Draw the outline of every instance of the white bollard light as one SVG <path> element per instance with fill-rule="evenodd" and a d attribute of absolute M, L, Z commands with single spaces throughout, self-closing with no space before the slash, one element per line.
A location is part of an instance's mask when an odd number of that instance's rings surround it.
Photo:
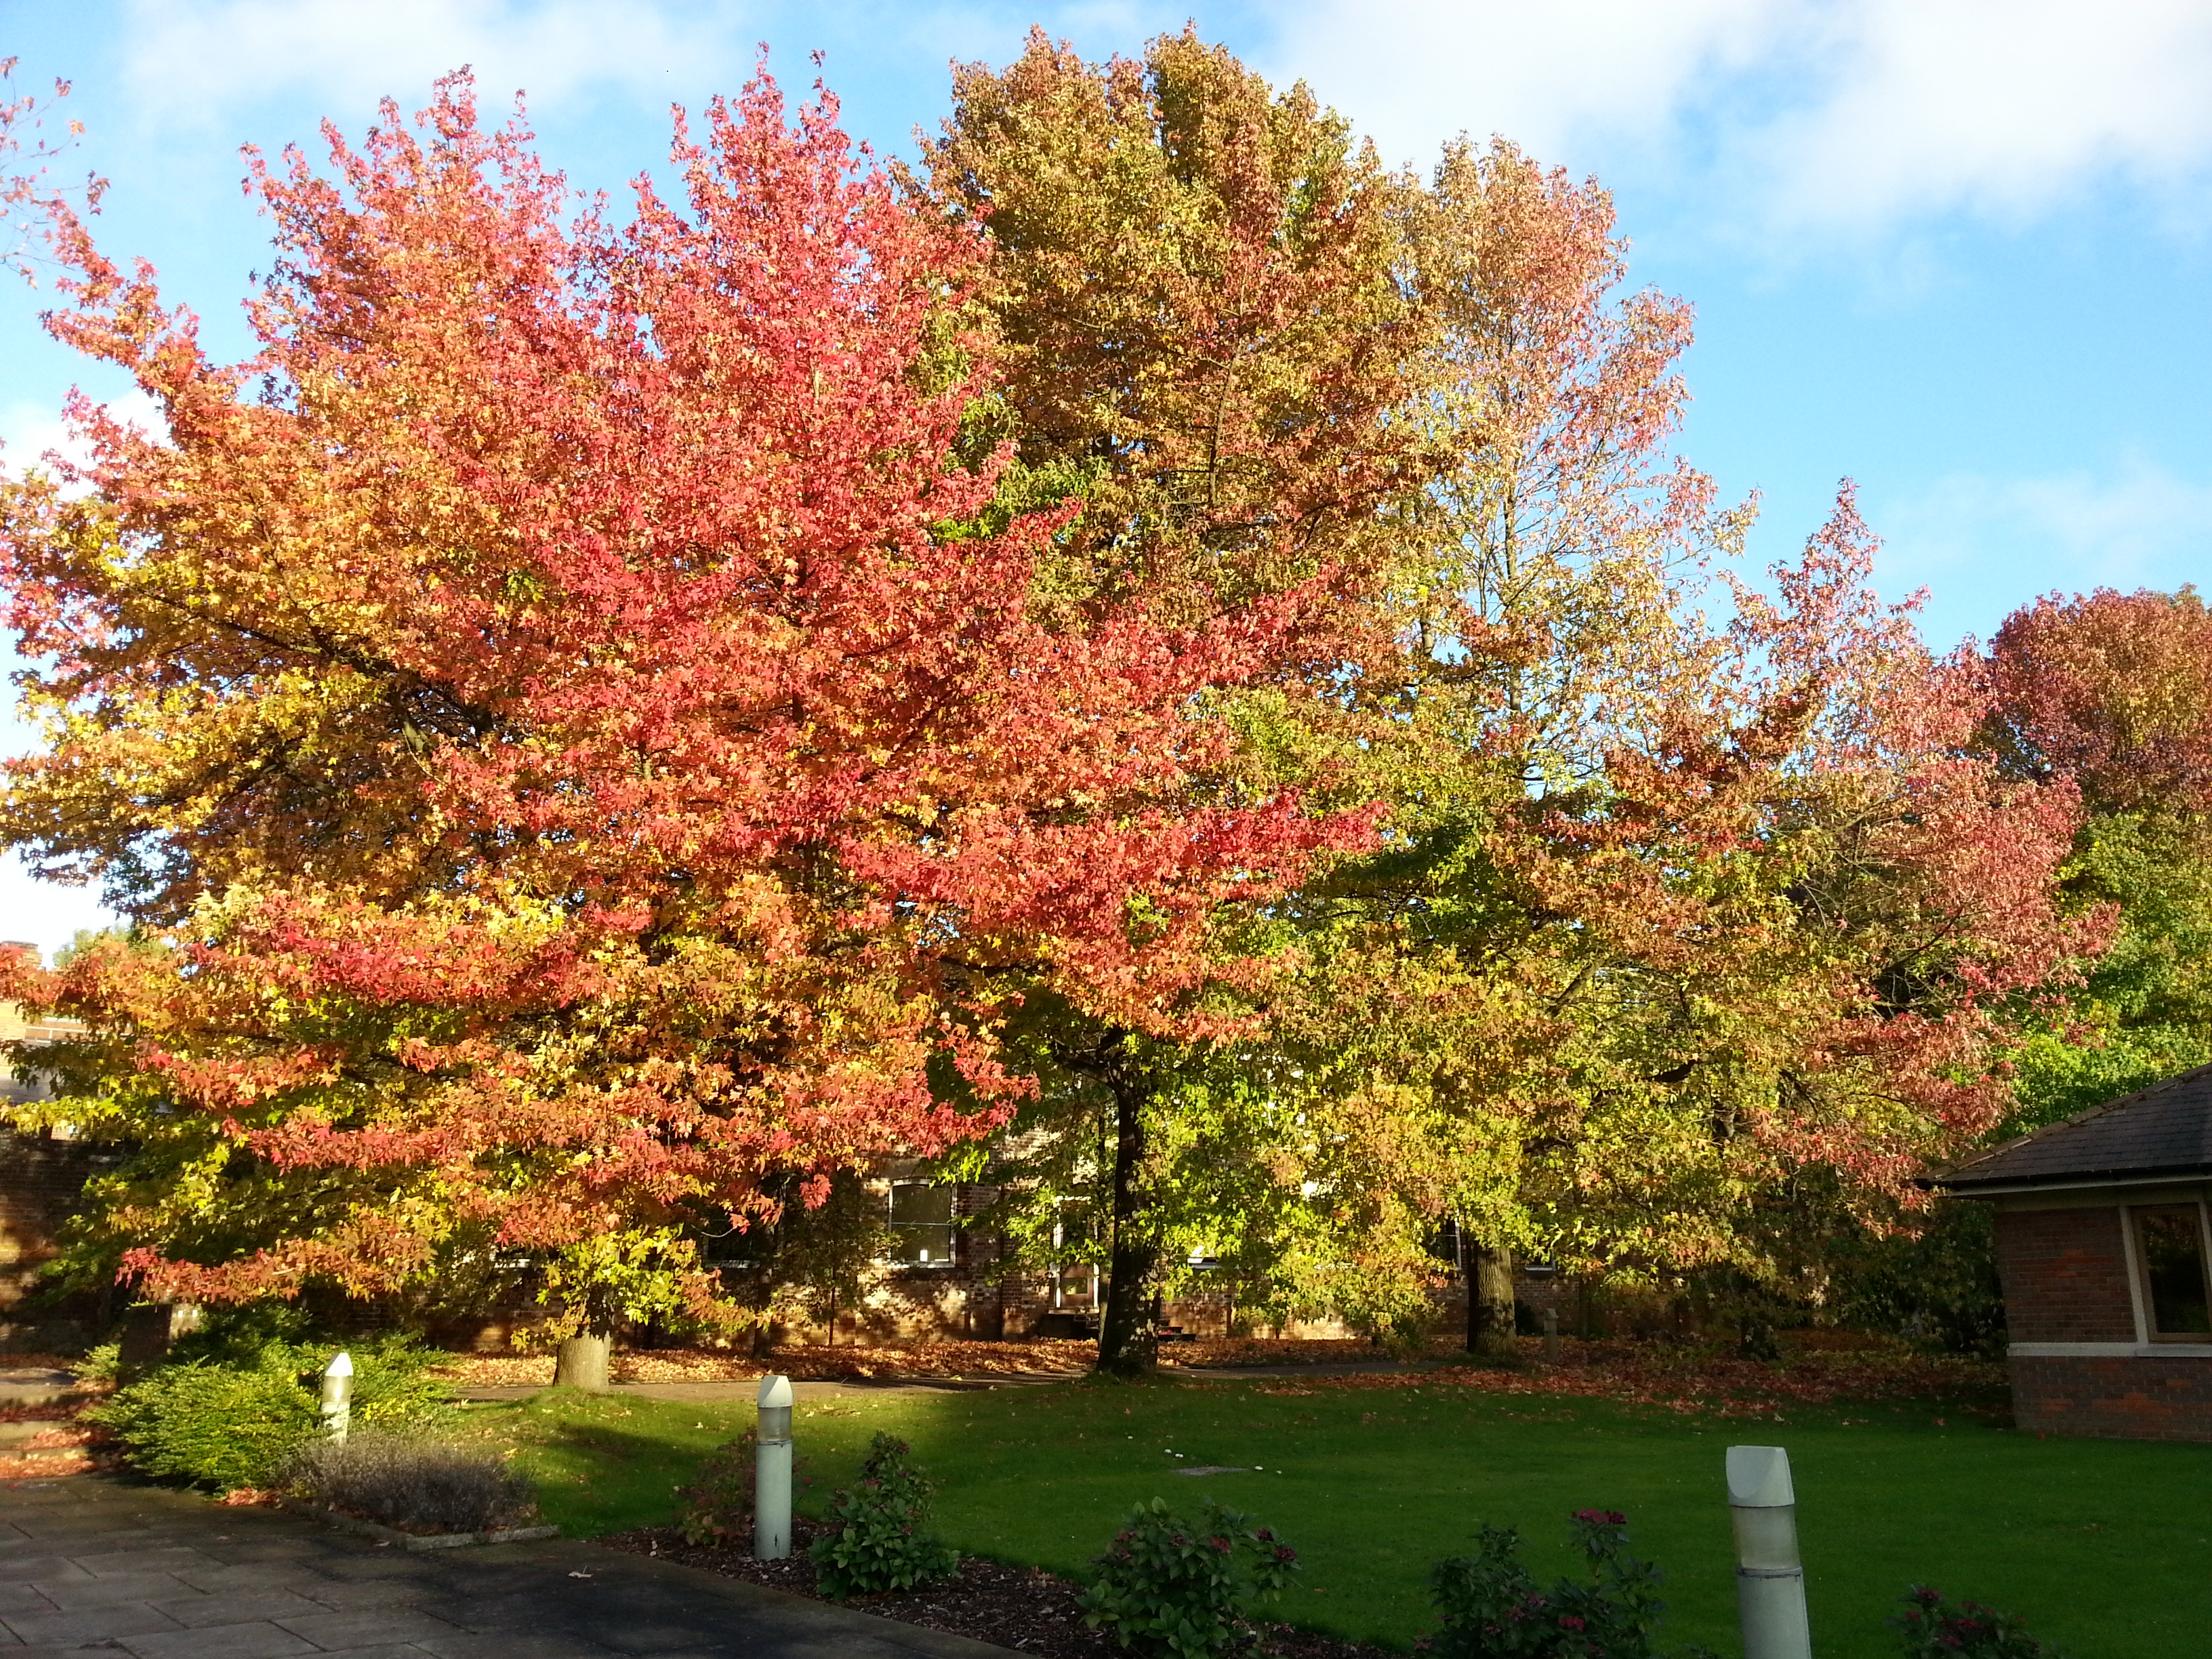
<path fill-rule="evenodd" d="M 767 1560 L 786 1559 L 791 1553 L 791 1516 L 793 1475 L 793 1390 L 789 1378 L 780 1374 L 763 1377 L 758 1390 L 754 1540 L 756 1559 Z"/>
<path fill-rule="evenodd" d="M 1740 1613 L 1745 1659 L 1810 1659 L 1811 1650 L 1802 1568 L 1796 1536 L 1794 1492 L 1786 1449 L 1778 1447 L 1738 1446 L 1727 1449 L 1726 1470 L 1736 1552 Z"/>
<path fill-rule="evenodd" d="M 349 1430 L 350 1399 L 354 1366 L 348 1352 L 339 1352 L 325 1370 L 321 1381 L 320 1409 L 330 1440 L 340 1443 L 346 1442 Z"/>

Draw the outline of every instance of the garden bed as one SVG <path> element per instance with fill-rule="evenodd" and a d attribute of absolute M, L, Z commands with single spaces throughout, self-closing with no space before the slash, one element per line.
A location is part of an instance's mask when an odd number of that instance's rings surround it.
<path fill-rule="evenodd" d="M 340 1531 L 398 1546 L 413 1552 L 484 1545 L 533 1541 L 558 1537 L 561 1528 L 555 1524 L 459 1533 L 427 1534 L 406 1532 L 361 1516 L 280 1495 L 266 1496 L 266 1501 L 284 1510 Z"/>
<path fill-rule="evenodd" d="M 1076 1600 L 1081 1586 L 1060 1574 L 965 1556 L 954 1579 L 927 1589 L 856 1598 L 848 1605 L 888 1619 L 996 1644 L 1051 1659 L 1121 1659 L 1127 1653 L 1109 1635 L 1086 1627 Z M 809 1521 L 793 1521 L 794 1554 L 785 1561 L 764 1562 L 753 1559 L 749 1546 L 688 1546 L 673 1528 L 647 1528 L 599 1539 L 601 1546 L 648 1555 L 800 1595 L 815 1595 L 815 1569 L 804 1553 L 815 1531 Z M 1261 1621 L 1258 1654 L 1268 1659 L 1386 1659 L 1389 1650 Z"/>

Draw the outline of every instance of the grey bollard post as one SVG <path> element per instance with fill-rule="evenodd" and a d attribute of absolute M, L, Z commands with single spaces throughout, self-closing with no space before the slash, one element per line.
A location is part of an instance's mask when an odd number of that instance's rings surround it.
<path fill-rule="evenodd" d="M 786 1559 L 791 1553 L 793 1389 L 789 1379 L 781 1374 L 763 1377 L 758 1393 L 755 1508 L 754 1548 L 757 1560 Z"/>
<path fill-rule="evenodd" d="M 1543 1357 L 1547 1364 L 1557 1364 L 1559 1361 L 1559 1313 L 1555 1308 L 1547 1307 L 1542 1310 Z"/>
<path fill-rule="evenodd" d="M 349 1353 L 340 1351 L 324 1370 L 321 1382 L 320 1408 L 330 1440 L 343 1444 L 349 1435 L 350 1399 L 354 1367 Z"/>
<path fill-rule="evenodd" d="M 1738 1446 L 1727 1449 L 1726 1470 L 1735 1545 L 1741 1625 L 1745 1659 L 1810 1659 L 1811 1651 L 1803 1575 L 1796 1534 L 1794 1493 L 1786 1450 L 1779 1447 Z"/>

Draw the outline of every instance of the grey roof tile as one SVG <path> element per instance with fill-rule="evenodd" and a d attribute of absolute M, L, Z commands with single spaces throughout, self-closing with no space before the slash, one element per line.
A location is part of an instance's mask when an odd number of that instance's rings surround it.
<path fill-rule="evenodd" d="M 2212 1064 L 2173 1077 L 1996 1147 L 1929 1179 L 1929 1185 L 1966 1194 L 1984 1187 L 2068 1182 L 2106 1176 L 2131 1180 L 2165 1175 L 2181 1176 L 2212 1173 Z"/>

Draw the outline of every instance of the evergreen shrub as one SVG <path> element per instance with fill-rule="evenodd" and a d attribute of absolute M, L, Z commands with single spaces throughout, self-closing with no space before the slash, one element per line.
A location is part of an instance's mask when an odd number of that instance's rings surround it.
<path fill-rule="evenodd" d="M 226 1489 L 265 1486 L 279 1479 L 293 1453 L 320 1432 L 319 1375 L 341 1345 L 355 1362 L 349 1422 L 370 1429 L 427 1428 L 441 1416 L 450 1397 L 446 1388 L 426 1374 L 437 1357 L 406 1336 L 387 1335 L 356 1340 L 311 1340 L 307 1326 L 289 1309 L 249 1308 L 215 1313 L 203 1329 L 177 1342 L 169 1361 L 119 1388 L 109 1400 L 83 1413 L 87 1419 L 106 1427 L 124 1447 L 126 1459 L 143 1474 Z"/>

